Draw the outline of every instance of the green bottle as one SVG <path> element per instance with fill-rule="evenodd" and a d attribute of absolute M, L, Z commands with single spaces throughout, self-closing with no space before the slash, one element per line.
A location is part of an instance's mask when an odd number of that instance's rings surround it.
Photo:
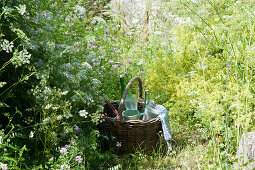
<path fill-rule="evenodd" d="M 125 75 L 120 75 L 120 79 L 121 89 L 121 99 L 122 97 L 124 92 L 127 85 L 126 80 L 124 76 Z M 131 95 L 131 94 L 128 90 L 128 94 L 126 95 Z"/>
<path fill-rule="evenodd" d="M 120 75 L 120 79 L 121 89 L 121 95 L 120 95 L 122 99 L 122 97 L 124 92 L 127 84 L 126 83 L 124 76 L 125 75 Z"/>

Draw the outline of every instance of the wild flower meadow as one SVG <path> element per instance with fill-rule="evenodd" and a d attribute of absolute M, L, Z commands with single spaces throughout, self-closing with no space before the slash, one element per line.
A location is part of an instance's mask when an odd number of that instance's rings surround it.
<path fill-rule="evenodd" d="M 5 0 L 0 2 L 0 132 L 0 169 L 142 169 L 235 169 L 237 147 L 242 134 L 254 130 L 254 54 L 254 9 L 253 1 L 224 0 L 213 1 L 189 0 L 158 1 L 157 6 L 152 8 L 152 2 L 148 1 L 145 6 L 148 12 L 145 23 L 141 18 L 128 22 L 124 14 L 112 9 L 108 0 L 88 0 L 84 1 L 74 0 L 67 1 L 57 0 Z M 111 149 L 106 151 L 102 149 L 104 138 L 97 129 L 105 100 L 120 100 L 119 74 L 124 74 L 128 80 L 135 76 L 141 76 L 145 89 L 150 89 L 151 97 L 156 103 L 164 105 L 169 111 L 170 121 L 173 138 L 173 152 L 168 152 L 163 141 L 156 151 L 148 155 L 140 153 L 119 156 Z"/>

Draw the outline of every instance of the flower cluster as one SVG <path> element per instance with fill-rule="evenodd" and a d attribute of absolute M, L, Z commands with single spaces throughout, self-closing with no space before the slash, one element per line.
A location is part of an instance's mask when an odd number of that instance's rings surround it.
<path fill-rule="evenodd" d="M 10 43 L 9 40 L 4 39 L 1 45 L 1 48 L 7 52 L 8 53 L 12 52 L 14 47 L 14 43 L 11 41 Z"/>
<path fill-rule="evenodd" d="M 17 8 L 20 14 L 23 15 L 26 11 L 26 5 L 22 5 L 20 4 Z"/>
<path fill-rule="evenodd" d="M 67 151 L 67 147 L 61 147 L 63 148 L 59 148 L 61 149 L 59 150 L 61 154 L 65 155 Z"/>
<path fill-rule="evenodd" d="M 68 165 L 64 163 L 64 165 L 63 163 L 60 167 L 60 169 L 62 169 L 67 170 L 65 169 L 69 170 L 70 169 L 70 165 Z"/>
<path fill-rule="evenodd" d="M 25 49 L 21 51 L 16 50 L 14 51 L 12 60 L 13 66 L 14 64 L 16 68 L 17 67 L 27 63 L 28 65 L 30 62 L 31 54 L 28 53 L 27 49 Z"/>
<path fill-rule="evenodd" d="M 0 169 L 3 170 L 8 170 L 8 165 L 1 162 L 0 163 Z"/>
<path fill-rule="evenodd" d="M 29 138 L 33 138 L 35 132 L 33 131 L 31 131 L 29 135 Z"/>
<path fill-rule="evenodd" d="M 80 127 L 75 124 L 74 127 L 74 131 L 77 133 L 79 133 L 81 129 Z"/>
<path fill-rule="evenodd" d="M 82 157 L 78 155 L 78 156 L 75 157 L 75 159 L 78 163 L 82 163 L 83 159 Z"/>
<path fill-rule="evenodd" d="M 78 112 L 81 117 L 87 118 L 88 112 L 85 110 L 81 110 Z"/>

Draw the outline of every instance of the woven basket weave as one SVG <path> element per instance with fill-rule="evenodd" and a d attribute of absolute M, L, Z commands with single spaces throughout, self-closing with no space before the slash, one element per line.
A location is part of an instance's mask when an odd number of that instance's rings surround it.
<path fill-rule="evenodd" d="M 99 129 L 100 133 L 108 137 L 109 139 L 107 145 L 111 147 L 115 147 L 120 154 L 133 153 L 137 151 L 141 151 L 144 153 L 149 153 L 155 149 L 159 141 L 159 131 L 162 130 L 160 118 L 155 118 L 148 120 L 130 120 L 126 121 L 122 118 L 122 114 L 125 98 L 126 100 L 127 93 L 131 86 L 135 81 L 139 82 L 138 110 L 142 108 L 144 104 L 144 101 L 142 97 L 142 91 L 143 91 L 141 78 L 137 77 L 133 77 L 127 85 L 120 102 L 116 101 L 111 102 L 114 107 L 118 110 L 118 115 L 114 118 L 106 116 L 103 117 L 104 121 L 99 125 Z M 105 105 L 104 112 L 111 112 L 111 109 Z"/>

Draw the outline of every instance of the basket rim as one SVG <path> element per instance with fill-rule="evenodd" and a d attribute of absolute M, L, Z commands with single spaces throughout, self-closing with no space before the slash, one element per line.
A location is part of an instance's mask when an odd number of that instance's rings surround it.
<path fill-rule="evenodd" d="M 162 120 L 158 117 L 147 120 L 131 120 L 117 119 L 117 116 L 113 118 L 108 116 L 105 116 L 104 114 L 103 119 L 108 120 L 115 122 L 127 123 L 132 124 L 146 124 L 153 123 L 159 121 L 160 121 Z"/>

